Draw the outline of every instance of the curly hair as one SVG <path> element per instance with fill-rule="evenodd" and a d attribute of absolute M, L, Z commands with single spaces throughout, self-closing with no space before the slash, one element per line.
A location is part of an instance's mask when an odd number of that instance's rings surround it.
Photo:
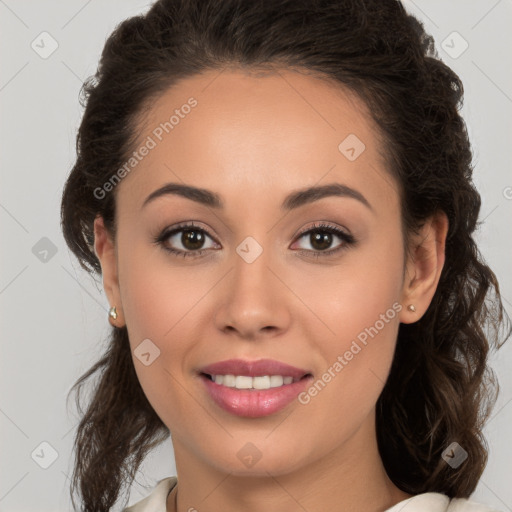
<path fill-rule="evenodd" d="M 248 70 L 297 69 L 334 82 L 349 89 L 364 100 L 385 141 L 387 170 L 399 185 L 404 252 L 408 250 L 408 239 L 435 211 L 444 210 L 449 220 L 444 265 L 435 295 L 423 317 L 413 324 L 400 324 L 395 353 L 389 377 L 377 403 L 376 425 L 379 450 L 387 473 L 395 485 L 407 493 L 440 492 L 452 497 L 468 497 L 474 490 L 487 462 L 487 444 L 481 432 L 500 389 L 487 360 L 491 346 L 500 347 L 499 332 L 505 317 L 510 321 L 502 303 L 498 281 L 483 259 L 472 236 L 478 224 L 481 199 L 472 182 L 472 153 L 465 124 L 459 112 L 463 101 L 463 86 L 458 76 L 438 58 L 432 37 L 425 32 L 423 25 L 396 0 L 159 0 L 143 15 L 134 16 L 120 23 L 106 41 L 96 73 L 83 84 L 80 101 L 85 109 L 76 140 L 77 157 L 63 190 L 61 220 L 65 241 L 86 271 L 101 274 L 101 267 L 94 251 L 93 222 L 99 214 L 116 239 L 115 191 L 100 199 L 94 194 L 129 157 L 137 140 L 140 118 L 157 98 L 177 82 L 207 70 L 220 70 L 232 66 Z M 169 437 L 169 430 L 150 405 L 138 381 L 132 361 L 126 327 L 113 327 L 105 355 L 72 386 L 81 416 L 74 444 L 75 458 L 71 496 L 79 489 L 83 511 L 108 511 L 117 500 L 123 485 L 130 486 L 146 453 Z M 454 439 L 468 452 L 468 460 L 454 472 L 440 456 Z M 80 392 L 84 383 L 95 374 L 99 375 L 84 414 L 80 404 Z"/>

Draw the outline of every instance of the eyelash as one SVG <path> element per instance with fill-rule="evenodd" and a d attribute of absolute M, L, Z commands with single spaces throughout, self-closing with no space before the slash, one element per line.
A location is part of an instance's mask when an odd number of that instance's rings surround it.
<path fill-rule="evenodd" d="M 357 243 L 355 238 L 351 235 L 343 231 L 337 227 L 326 223 L 318 223 L 297 235 L 297 240 L 314 232 L 326 232 L 338 236 L 344 243 L 339 247 L 325 251 L 297 250 L 301 254 L 305 254 L 309 257 L 327 257 L 349 248 Z M 164 250 L 176 256 L 191 257 L 199 257 L 211 249 L 202 249 L 194 251 L 184 251 L 170 248 L 165 245 L 165 241 L 174 234 L 188 230 L 200 232 L 205 234 L 213 240 L 213 237 L 204 229 L 197 226 L 192 223 L 184 223 L 176 226 L 170 230 L 166 229 L 154 239 L 154 243 L 161 246 Z"/>

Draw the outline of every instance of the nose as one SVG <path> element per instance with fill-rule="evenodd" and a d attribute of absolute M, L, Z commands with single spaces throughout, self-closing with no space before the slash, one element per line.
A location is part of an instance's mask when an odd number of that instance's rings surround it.
<path fill-rule="evenodd" d="M 227 334 L 237 334 L 239 338 L 254 340 L 263 336 L 277 336 L 288 328 L 290 321 L 290 312 L 287 306 L 290 294 L 280 277 L 280 267 L 272 257 L 270 249 L 265 249 L 258 255 L 260 245 L 249 238 L 247 244 L 242 243 L 233 255 L 231 269 L 224 279 L 217 297 L 218 301 L 214 317 L 216 328 Z"/>

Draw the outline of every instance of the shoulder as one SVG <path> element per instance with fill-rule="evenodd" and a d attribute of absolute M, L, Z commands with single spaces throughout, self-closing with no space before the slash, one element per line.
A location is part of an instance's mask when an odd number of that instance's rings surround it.
<path fill-rule="evenodd" d="M 384 512 L 398 512 L 407 510 L 407 512 L 502 512 L 496 509 L 464 498 L 454 498 L 450 499 L 447 495 L 441 493 L 431 492 L 416 495 L 399 503 L 388 509 Z"/>
<path fill-rule="evenodd" d="M 458 498 L 454 498 L 450 500 L 449 508 L 447 508 L 447 512 L 502 512 L 497 509 L 491 507 L 468 499 Z"/>
<path fill-rule="evenodd" d="M 166 503 L 169 492 L 173 489 L 177 482 L 177 476 L 173 476 L 159 480 L 149 495 L 136 503 L 122 510 L 122 512 L 166 512 Z"/>

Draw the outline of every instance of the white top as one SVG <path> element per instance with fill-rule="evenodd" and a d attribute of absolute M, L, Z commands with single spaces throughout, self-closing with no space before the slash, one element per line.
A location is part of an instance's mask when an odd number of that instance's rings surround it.
<path fill-rule="evenodd" d="M 459 498 L 451 499 L 447 496 L 440 493 L 429 492 L 417 495 L 403 501 L 386 510 L 385 512 L 501 512 L 496 509 L 465 499 Z M 144 499 L 129 507 L 125 508 L 122 512 L 166 512 L 166 503 L 167 497 L 170 492 L 177 483 L 177 476 L 172 476 L 160 480 L 149 495 Z"/>

